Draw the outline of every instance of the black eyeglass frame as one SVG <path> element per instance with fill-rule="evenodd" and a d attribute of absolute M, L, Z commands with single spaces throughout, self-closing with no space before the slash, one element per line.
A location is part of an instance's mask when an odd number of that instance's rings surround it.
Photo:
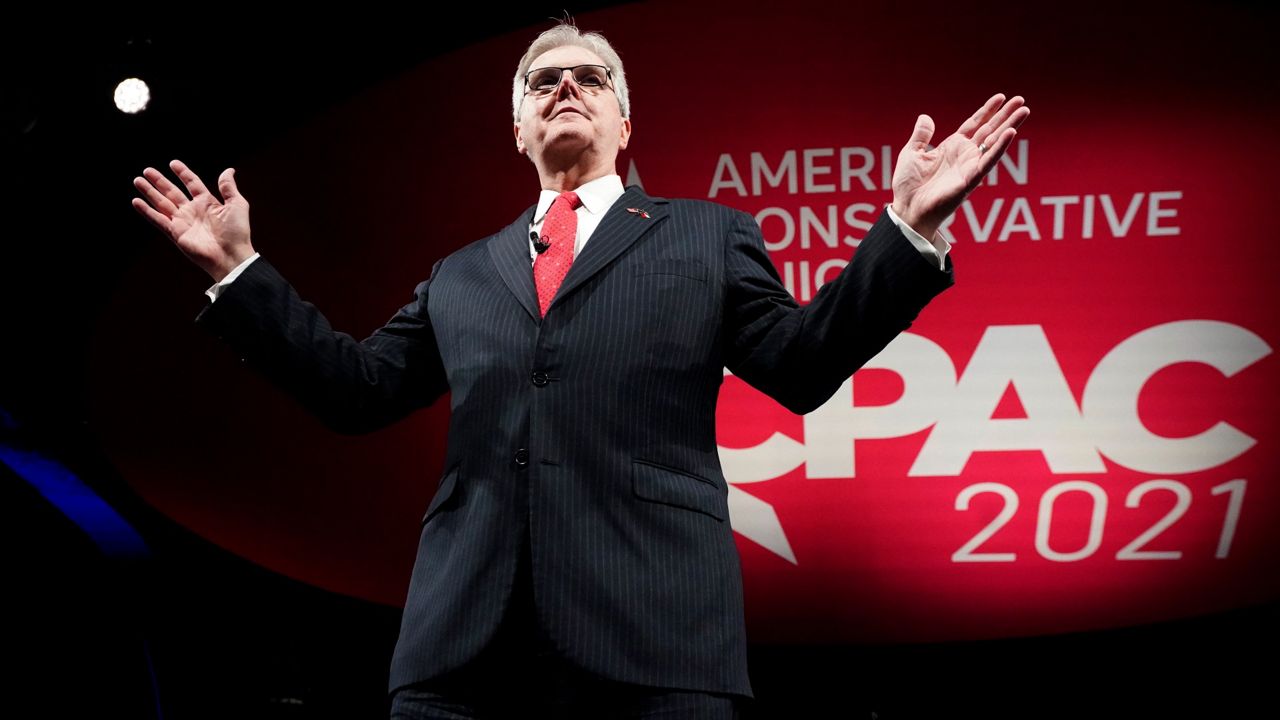
<path fill-rule="evenodd" d="M 607 66 L 591 63 L 567 67 L 548 66 L 532 69 L 524 75 L 525 95 L 533 95 L 538 96 L 547 94 L 554 91 L 563 81 L 565 71 L 570 71 L 570 76 L 577 85 L 583 89 L 592 90 L 603 88 L 613 89 L 612 72 Z M 602 68 L 605 73 L 605 83 L 599 86 L 583 85 L 574 75 L 573 71 L 583 67 Z M 542 90 L 530 88 L 529 82 L 531 74 L 552 69 L 559 71 L 559 79 L 555 85 Z"/>

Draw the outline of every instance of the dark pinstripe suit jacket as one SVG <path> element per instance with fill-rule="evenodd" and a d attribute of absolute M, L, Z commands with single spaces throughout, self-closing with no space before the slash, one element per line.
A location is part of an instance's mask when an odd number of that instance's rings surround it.
<path fill-rule="evenodd" d="M 725 367 L 798 414 L 815 408 L 911 322 L 930 299 L 954 282 L 949 261 L 945 272 L 929 264 L 885 215 L 870 230 L 849 266 L 803 309 L 784 291 L 752 216 L 711 202 L 654 198 L 631 186 L 610 210 L 573 264 L 545 318 L 539 317 L 528 247 L 531 208 L 507 228 L 439 260 L 408 304 L 363 342 L 338 332 L 261 257 L 196 318 L 331 427 L 344 434 L 374 431 L 451 392 L 452 411 L 444 476 L 426 513 L 390 678 L 390 689 L 438 675 L 474 657 L 494 634 L 510 595 L 521 534 L 529 532 L 537 616 L 566 658 L 605 677 L 628 682 L 749 696 L 741 575 L 715 438 L 715 409 Z"/>

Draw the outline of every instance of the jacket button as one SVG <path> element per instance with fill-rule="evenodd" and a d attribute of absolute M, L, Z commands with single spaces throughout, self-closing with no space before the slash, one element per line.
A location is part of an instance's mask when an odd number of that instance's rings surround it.
<path fill-rule="evenodd" d="M 541 387 L 546 385 L 548 381 L 548 376 L 545 372 L 539 371 L 534 371 L 532 375 L 532 381 L 535 386 Z"/>
<path fill-rule="evenodd" d="M 516 451 L 514 460 L 517 467 L 527 467 L 529 460 L 529 451 L 525 448 L 521 448 Z"/>

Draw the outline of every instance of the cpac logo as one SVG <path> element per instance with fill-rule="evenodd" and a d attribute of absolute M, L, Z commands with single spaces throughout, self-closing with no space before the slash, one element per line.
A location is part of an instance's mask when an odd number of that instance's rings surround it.
<path fill-rule="evenodd" d="M 854 379 L 847 380 L 828 402 L 803 418 L 804 443 L 777 432 L 753 448 L 718 448 L 729 490 L 728 498 L 734 529 L 794 564 L 796 560 L 773 507 L 734 485 L 774 479 L 803 466 L 807 478 L 855 478 L 857 440 L 902 437 L 933 427 L 908 473 L 912 476 L 958 476 L 974 451 L 1040 451 L 1053 474 L 1106 473 L 1103 457 L 1134 471 L 1155 474 L 1192 473 L 1215 467 L 1235 459 L 1255 445 L 1256 440 L 1223 420 L 1190 437 L 1172 438 L 1151 433 L 1138 415 L 1139 391 L 1156 372 L 1176 363 L 1203 363 L 1229 377 L 1272 353 L 1271 347 L 1256 334 L 1234 324 L 1191 319 L 1156 326 L 1127 337 L 1101 359 L 1088 378 L 1081 402 L 1077 404 L 1041 325 L 990 326 L 961 376 L 942 347 L 919 335 L 904 332 L 864 367 L 893 371 L 902 378 L 904 391 L 896 403 L 861 408 L 853 405 Z M 1009 385 L 1015 389 L 1026 413 L 1024 418 L 991 417 Z"/>

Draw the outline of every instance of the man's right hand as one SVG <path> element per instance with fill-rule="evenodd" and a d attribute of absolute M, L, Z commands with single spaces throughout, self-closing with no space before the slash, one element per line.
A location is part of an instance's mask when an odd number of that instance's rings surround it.
<path fill-rule="evenodd" d="M 172 240 L 183 253 L 218 282 L 243 261 L 255 253 L 250 241 L 249 204 L 239 192 L 234 181 L 234 169 L 224 170 L 217 183 L 221 201 L 211 193 L 198 176 L 179 160 L 173 160 L 169 166 L 190 193 L 189 197 L 158 170 L 148 167 L 132 182 L 145 198 L 133 198 L 133 207 Z"/>

